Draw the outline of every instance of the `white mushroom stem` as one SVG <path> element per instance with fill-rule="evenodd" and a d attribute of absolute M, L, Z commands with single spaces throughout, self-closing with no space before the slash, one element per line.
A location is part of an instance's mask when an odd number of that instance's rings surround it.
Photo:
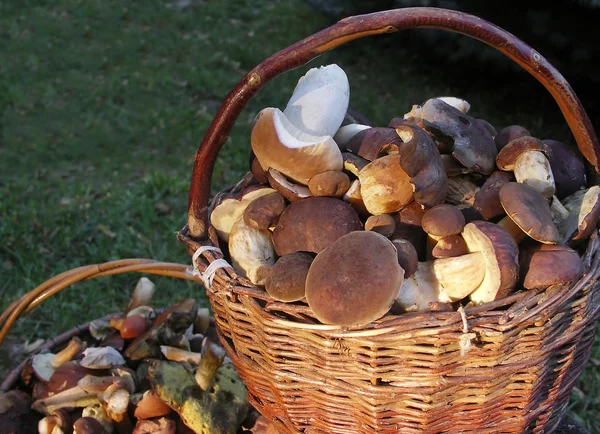
<path fill-rule="evenodd" d="M 51 363 L 52 368 L 56 369 L 65 363 L 71 360 L 83 349 L 84 345 L 82 341 L 79 338 L 75 337 L 67 344 L 69 345 L 59 352 L 52 358 Z"/>
<path fill-rule="evenodd" d="M 521 230 L 521 228 L 508 216 L 506 216 L 496 224 L 501 227 L 513 237 L 517 244 L 521 243 L 525 239 L 527 238 L 527 234 Z"/>
<path fill-rule="evenodd" d="M 553 174 L 548 160 L 546 156 L 543 152 L 535 150 L 531 150 L 525 152 L 518 157 L 514 164 L 514 174 L 517 182 L 527 184 L 533 188 L 546 198 L 552 197 L 555 193 L 555 184 Z"/>
<path fill-rule="evenodd" d="M 550 202 L 550 208 L 554 222 L 558 226 L 569 218 L 569 212 L 559 200 L 555 195 Z"/>
<path fill-rule="evenodd" d="M 44 399 L 33 402 L 32 409 L 43 414 L 50 415 L 54 413 L 54 411 L 63 408 L 67 408 L 87 407 L 87 406 L 99 403 L 99 399 L 97 395 L 88 392 L 79 386 L 75 386 Z"/>
<path fill-rule="evenodd" d="M 60 419 L 56 416 L 47 416 L 43 418 L 38 422 L 38 434 L 58 434 L 63 433 L 63 430 L 59 427 Z"/>
<path fill-rule="evenodd" d="M 242 216 L 234 224 L 229 237 L 229 250 L 234 268 L 238 274 L 249 279 L 254 285 L 264 285 L 271 269 L 275 263 L 275 254 L 270 232 L 252 228 L 246 224 Z"/>
<path fill-rule="evenodd" d="M 406 311 L 424 311 L 429 310 L 429 304 L 436 302 L 447 303 L 463 299 L 479 286 L 485 276 L 485 265 L 483 255 L 478 252 L 460 256 L 419 263 L 418 268 L 414 275 L 404 280 L 396 304 Z"/>
<path fill-rule="evenodd" d="M 218 369 L 221 365 L 226 355 L 225 349 L 207 340 L 205 340 L 203 348 L 202 360 L 195 374 L 195 378 L 196 382 L 201 389 L 205 391 L 209 388 Z"/>
<path fill-rule="evenodd" d="M 125 389 L 119 389 L 111 394 L 107 401 L 106 412 L 109 417 L 116 422 L 121 422 L 125 417 L 129 403 L 130 392 Z"/>
<path fill-rule="evenodd" d="M 143 306 L 151 306 L 151 302 L 154 294 L 156 290 L 155 284 L 149 279 L 145 277 L 141 277 L 138 281 L 129 301 L 128 305 L 124 312 L 124 317 L 127 316 L 128 312 L 138 307 Z"/>
<path fill-rule="evenodd" d="M 169 346 L 160 346 L 161 351 L 167 360 L 179 362 L 184 362 L 188 363 L 192 365 L 200 365 L 202 358 L 200 353 L 196 353 Z"/>

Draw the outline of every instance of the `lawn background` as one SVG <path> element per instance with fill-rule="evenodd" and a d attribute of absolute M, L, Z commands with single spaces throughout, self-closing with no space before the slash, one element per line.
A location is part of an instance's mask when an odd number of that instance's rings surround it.
<path fill-rule="evenodd" d="M 300 0 L 259 2 L 179 0 L 167 1 L 0 0 L 0 310 L 15 298 L 54 275 L 77 266 L 130 257 L 144 257 L 187 264 L 190 259 L 173 234 L 185 223 L 188 187 L 194 152 L 223 98 L 248 70 L 271 54 L 331 24 L 331 20 Z M 551 138 L 574 143 L 555 103 L 535 80 L 499 61 L 494 63 L 462 62 L 460 66 L 421 52 L 410 41 L 412 30 L 399 34 L 357 41 L 318 58 L 310 66 L 338 62 L 347 72 L 351 86 L 351 106 L 381 126 L 432 96 L 453 94 L 469 100 L 474 116 L 485 118 L 498 128 L 518 122 L 540 138 Z M 139 275 L 131 274 L 77 284 L 48 301 L 18 323 L 0 353 L 0 374 L 16 364 L 15 346 L 23 341 L 51 337 L 80 323 L 122 309 Z M 250 123 L 258 111 L 267 106 L 284 107 L 298 78 L 307 70 L 306 66 L 274 80 L 251 101 L 240 117 L 218 161 L 212 185 L 215 191 L 238 179 L 247 169 Z M 600 432 L 599 373 L 600 345 L 597 341 L 589 367 L 572 395 L 571 411 L 591 432 Z M 200 285 L 151 276 L 158 286 L 157 305 L 166 305 L 189 295 L 207 303 Z M 576 88 L 590 111 L 596 109 L 583 84 Z"/>

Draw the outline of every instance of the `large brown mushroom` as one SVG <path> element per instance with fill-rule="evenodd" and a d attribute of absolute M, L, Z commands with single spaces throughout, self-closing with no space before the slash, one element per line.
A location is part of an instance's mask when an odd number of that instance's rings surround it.
<path fill-rule="evenodd" d="M 520 265 L 524 288 L 529 289 L 544 288 L 556 284 L 562 284 L 577 280 L 583 275 L 585 271 L 583 263 L 577 252 L 566 246 L 532 243 L 521 250 Z"/>
<path fill-rule="evenodd" d="M 305 284 L 309 269 L 313 259 L 309 254 L 301 252 L 297 252 L 283 256 L 277 261 L 265 283 L 265 288 L 268 294 L 273 298 L 280 301 L 289 302 L 298 301 L 305 297 Z"/>
<path fill-rule="evenodd" d="M 384 127 L 363 129 L 351 138 L 346 145 L 347 150 L 369 161 L 373 161 L 385 155 L 398 154 L 402 141 L 396 132 L 394 128 Z"/>
<path fill-rule="evenodd" d="M 519 125 L 510 125 L 503 128 L 495 135 L 494 140 L 496 144 L 498 152 L 499 152 L 511 141 L 520 137 L 527 136 L 531 135 L 529 131 L 525 128 Z"/>
<path fill-rule="evenodd" d="M 388 239 L 377 233 L 368 231 L 357 231 L 343 236 L 317 255 L 310 268 L 306 281 L 306 299 L 316 318 L 324 324 L 349 325 L 366 324 L 379 318 L 388 312 L 400 289 L 404 273 L 398 262 L 396 249 Z"/>
<path fill-rule="evenodd" d="M 278 223 L 273 232 L 273 242 L 277 255 L 281 256 L 297 252 L 307 252 L 318 253 L 328 247 L 339 238 L 348 233 L 361 229 L 361 222 L 355 210 L 348 204 L 338 199 L 325 197 L 314 197 L 290 204 L 280 216 Z"/>
<path fill-rule="evenodd" d="M 555 140 L 541 140 L 551 151 L 551 155 L 549 159 L 552 172 L 554 177 L 556 189 L 556 196 L 561 200 L 584 187 L 586 183 L 586 178 L 585 167 L 582 159 L 576 151 L 563 143 Z"/>
<path fill-rule="evenodd" d="M 548 158 L 551 154 L 551 149 L 539 140 L 530 136 L 522 136 L 511 141 L 499 152 L 496 158 L 496 164 L 500 170 L 509 171 L 513 171 L 517 182 L 526 184 L 531 186 L 545 198 L 549 198 L 553 196 L 555 192 L 555 184 L 553 175 Z"/>

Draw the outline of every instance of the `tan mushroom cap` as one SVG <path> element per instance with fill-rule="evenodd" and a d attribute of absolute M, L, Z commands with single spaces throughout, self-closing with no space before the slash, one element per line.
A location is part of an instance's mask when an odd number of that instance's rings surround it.
<path fill-rule="evenodd" d="M 528 289 L 544 288 L 556 284 L 562 284 L 577 280 L 582 277 L 585 271 L 583 262 L 577 252 L 567 246 L 557 245 L 540 244 L 536 243 L 528 246 L 521 251 L 520 267 L 523 278 L 523 286 Z"/>
<path fill-rule="evenodd" d="M 518 225 L 520 229 L 530 237 L 540 242 L 548 244 L 556 244 L 559 240 L 559 232 L 553 220 L 549 205 L 543 197 L 531 187 L 525 184 L 510 182 L 503 185 L 499 192 L 500 201 L 505 211 L 512 221 Z"/>
<path fill-rule="evenodd" d="M 269 168 L 266 173 L 269 184 L 286 199 L 291 202 L 293 202 L 313 196 L 307 186 L 297 184 L 288 180 L 282 173 L 275 169 Z"/>
<path fill-rule="evenodd" d="M 464 216 L 459 209 L 454 206 L 447 204 L 440 204 L 426 211 L 423 216 L 422 223 L 423 230 L 428 234 L 435 237 L 444 237 L 450 235 L 459 234 L 463 229 L 465 225 L 465 220 Z"/>
<path fill-rule="evenodd" d="M 512 292 L 519 279 L 518 247 L 512 236 L 499 226 L 490 222 L 480 221 L 474 221 L 466 225 L 462 234 L 470 252 L 480 252 L 484 255 L 485 269 L 485 275 L 482 282 L 470 295 L 471 300 L 477 304 L 489 302 L 506 296 Z"/>
<path fill-rule="evenodd" d="M 305 284 L 309 269 L 313 259 L 309 254 L 301 252 L 298 252 L 283 256 L 277 261 L 265 283 L 265 288 L 268 294 L 277 301 L 291 302 L 300 300 L 305 297 Z"/>
<path fill-rule="evenodd" d="M 402 168 L 400 164 L 401 159 L 400 155 L 390 155 L 377 159 L 366 166 L 359 172 L 360 192 L 366 208 L 372 215 L 385 214 L 398 211 L 408 204 L 413 201 L 413 187 L 409 176 Z"/>
<path fill-rule="evenodd" d="M 328 248 L 318 254 L 310 268 L 306 282 L 306 295 L 307 301 L 317 319 L 325 324 L 348 325 L 366 324 L 379 318 L 388 312 L 399 292 L 403 279 L 404 271 L 398 263 L 396 248 L 388 239 L 374 232 L 358 231 L 342 236 Z"/>
<path fill-rule="evenodd" d="M 361 223 L 357 213 L 350 205 L 338 199 L 325 197 L 314 197 L 290 204 L 281 215 L 272 237 L 275 250 L 278 256 L 282 256 L 300 251 L 318 253 L 325 249 L 342 236 L 362 229 Z"/>
<path fill-rule="evenodd" d="M 258 120 L 252 131 L 251 138 L 252 149 L 264 170 L 274 168 L 296 182 L 306 185 L 313 176 L 328 170 L 342 170 L 343 162 L 340 149 L 331 136 L 324 136 L 318 137 L 312 136 L 296 128 L 278 108 L 266 108 L 260 112 Z"/>
<path fill-rule="evenodd" d="M 350 178 L 344 173 L 340 171 L 328 171 L 318 174 L 311 178 L 308 184 L 309 189 L 313 196 L 342 197 L 348 190 L 350 186 Z"/>

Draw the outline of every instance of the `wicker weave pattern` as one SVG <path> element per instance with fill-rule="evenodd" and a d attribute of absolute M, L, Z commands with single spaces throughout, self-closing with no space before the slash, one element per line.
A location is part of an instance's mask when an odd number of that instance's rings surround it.
<path fill-rule="evenodd" d="M 468 354 L 460 356 L 459 340 L 464 331 L 461 316 L 456 312 L 440 312 L 387 316 L 363 328 L 348 329 L 318 324 L 304 305 L 277 303 L 243 278 L 234 279 L 224 273 L 208 294 L 222 338 L 241 377 L 248 387 L 251 401 L 261 413 L 274 420 L 282 433 L 392 433 L 487 432 L 491 433 L 550 432 L 557 426 L 566 409 L 570 391 L 588 360 L 600 311 L 600 285 L 595 280 L 599 273 L 600 257 L 594 258 L 590 272 L 573 286 L 561 286 L 518 294 L 495 305 L 466 309 L 470 332 L 476 336 Z M 584 260 L 590 263 L 600 244 L 595 235 Z M 211 254 L 198 264 L 201 269 L 217 257 Z"/>

